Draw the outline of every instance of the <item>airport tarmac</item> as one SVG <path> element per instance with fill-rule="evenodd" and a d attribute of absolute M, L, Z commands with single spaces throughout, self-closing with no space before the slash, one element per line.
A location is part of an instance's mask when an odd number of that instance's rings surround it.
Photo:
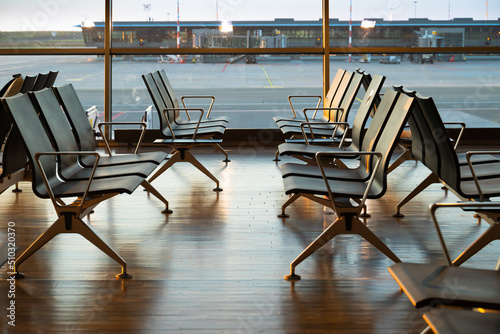
<path fill-rule="evenodd" d="M 197 63 L 159 63 L 156 57 L 143 57 L 138 60 L 124 60 L 117 57 L 113 62 L 113 119 L 119 121 L 138 120 L 152 103 L 140 75 L 164 68 L 178 95 L 213 95 L 217 98 L 212 113 L 231 117 L 230 128 L 276 128 L 272 117 L 278 115 L 291 115 L 287 97 L 291 95 L 318 95 L 322 93 L 322 62 L 315 58 L 304 57 L 299 60 L 278 59 L 259 57 L 257 64 Z M 387 76 L 386 85 L 401 84 L 424 95 L 433 97 L 445 121 L 465 122 L 468 127 L 500 127 L 500 67 L 498 58 L 471 59 L 464 62 L 437 62 L 433 64 L 417 64 L 406 62 L 399 64 L 382 64 L 375 60 L 370 63 L 359 63 L 359 57 L 353 57 L 353 63 L 346 62 L 345 58 L 332 57 L 331 65 L 332 78 L 337 68 L 352 70 L 359 67 L 368 72 Z M 14 73 L 30 75 L 51 70 L 60 71 L 55 85 L 73 84 L 77 90 L 83 105 L 87 108 L 96 105 L 99 111 L 103 111 L 104 64 L 101 58 L 94 56 L 1 56 L 0 61 L 0 82 L 7 82 Z M 208 102 L 189 103 L 193 108 L 208 107 Z M 298 110 L 311 105 L 311 101 L 297 104 Z M 159 126 L 155 114 L 153 127 Z M 362 97 L 363 90 L 357 96 Z"/>

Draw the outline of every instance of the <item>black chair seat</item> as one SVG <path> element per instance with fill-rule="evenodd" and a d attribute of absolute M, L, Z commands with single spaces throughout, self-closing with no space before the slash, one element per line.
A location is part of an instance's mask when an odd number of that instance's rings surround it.
<path fill-rule="evenodd" d="M 286 195 L 287 194 L 294 194 L 298 193 L 305 194 L 313 194 L 323 196 L 329 196 L 324 179 L 322 179 L 304 176 L 289 176 L 282 179 Z M 332 195 L 335 197 L 362 198 L 367 186 L 364 182 L 339 180 L 330 180 L 329 184 L 332 191 Z M 367 198 L 372 199 L 380 198 L 385 192 L 381 187 L 374 183 L 371 188 Z"/>
<path fill-rule="evenodd" d="M 320 152 L 336 153 L 340 153 L 346 150 L 341 148 L 333 146 L 334 147 L 326 146 L 313 145 L 290 143 L 283 143 L 278 146 L 279 154 L 282 155 L 298 155 L 305 156 L 313 158 L 317 152 L 322 151 Z"/>
<path fill-rule="evenodd" d="M 475 312 L 470 310 L 448 309 L 435 309 L 424 313 L 423 317 L 434 333 L 445 334 L 475 334 L 479 333 L 484 334 L 495 334 L 500 333 L 500 313 L 487 313 Z"/>
<path fill-rule="evenodd" d="M 462 210 L 468 212 L 482 212 L 488 214 L 500 214 L 500 204 L 498 208 L 487 208 L 487 209 L 479 207 L 471 206 L 473 207 L 462 207 Z"/>
<path fill-rule="evenodd" d="M 495 162 L 486 162 L 478 164 L 473 165 L 476 176 L 481 179 L 498 178 L 500 170 L 500 160 Z M 460 167 L 461 180 L 473 180 L 472 173 L 468 164 Z"/>
<path fill-rule="evenodd" d="M 324 122 L 324 124 L 319 124 L 311 125 L 314 131 L 316 129 L 320 130 L 324 129 L 328 130 L 329 129 L 333 129 L 335 125 L 330 122 L 323 119 L 316 120 L 316 119 L 309 118 L 308 120 L 304 119 L 290 120 L 284 120 L 277 123 L 280 128 L 281 129 L 289 127 L 299 128 L 295 130 L 301 131 L 300 130 L 300 124 L 306 122 Z M 304 129 L 308 129 L 307 125 Z"/>
<path fill-rule="evenodd" d="M 157 164 L 148 162 L 142 162 L 137 164 L 128 164 L 104 167 L 98 165 L 95 172 L 94 177 L 95 179 L 112 177 L 117 176 L 138 175 L 136 176 L 148 177 L 158 166 Z M 90 177 L 92 170 L 91 168 L 83 168 L 77 164 L 68 167 L 61 171 L 62 177 L 69 180 L 85 180 Z"/>
<path fill-rule="evenodd" d="M 119 176 L 121 177 L 116 177 L 100 179 L 93 179 L 89 192 L 89 196 L 98 196 L 103 194 L 116 193 L 124 193 L 131 194 L 143 181 L 145 177 L 135 176 Z M 69 181 L 63 182 L 57 185 L 52 185 L 54 194 L 56 198 L 62 198 L 80 196 L 84 191 L 88 181 Z M 42 192 L 40 189 L 37 194 L 42 198 L 50 198 L 44 187 Z"/>
<path fill-rule="evenodd" d="M 389 267 L 390 273 L 398 283 L 410 300 L 414 306 L 418 308 L 429 305 L 435 306 L 440 304 L 445 305 L 463 307 L 479 307 L 500 310 L 500 271 L 463 268 L 448 266 L 439 266 L 428 264 L 402 263 L 398 263 Z"/>
<path fill-rule="evenodd" d="M 166 144 L 185 145 L 198 145 L 218 143 L 222 143 L 222 139 L 189 139 L 185 138 L 187 139 L 157 139 L 153 142 L 156 144 Z"/>
<path fill-rule="evenodd" d="M 500 178 L 497 177 L 496 179 L 483 179 L 479 180 L 479 184 L 483 193 L 487 197 L 495 197 L 500 196 Z M 459 194 L 467 198 L 479 198 L 476 183 L 472 180 L 467 181 L 460 181 L 460 189 L 461 193 Z M 453 190 L 458 190 L 457 188 Z"/>
<path fill-rule="evenodd" d="M 192 115 L 190 120 L 186 120 L 184 119 L 178 118 L 174 120 L 174 124 L 180 129 L 195 129 L 197 125 L 199 116 L 200 115 L 193 114 L 195 115 Z M 228 124 L 229 120 L 227 117 L 223 117 L 225 118 L 221 120 L 214 120 L 203 118 L 200 124 L 200 128 L 207 127 L 222 127 L 226 128 Z"/>
<path fill-rule="evenodd" d="M 494 162 L 496 162 L 500 161 L 500 159 L 499 159 L 492 155 L 488 155 L 486 154 L 484 155 L 475 155 L 471 157 L 471 161 L 474 165 L 479 164 Z M 468 164 L 465 153 L 457 153 L 457 155 L 458 161 L 460 165 L 468 165 Z"/>
<path fill-rule="evenodd" d="M 310 145 L 326 145 L 337 146 L 340 144 L 341 140 L 338 138 L 312 138 L 307 140 Z M 302 138 L 291 138 L 289 139 L 285 139 L 286 144 L 287 143 L 294 144 L 304 144 L 305 140 Z M 345 138 L 343 143 L 349 144 L 352 142 L 352 138 Z"/>
<path fill-rule="evenodd" d="M 300 123 L 308 121 L 321 122 L 325 122 L 325 123 L 329 122 L 329 120 L 323 117 L 315 118 L 310 117 L 306 120 L 304 117 L 300 117 L 292 118 L 284 116 L 276 116 L 272 118 L 277 124 L 280 128 L 282 124 L 284 125 L 287 123 L 297 126 L 301 124 Z"/>
<path fill-rule="evenodd" d="M 322 175 L 320 169 L 315 165 L 308 165 L 291 163 L 287 163 L 280 166 L 281 172 L 283 178 L 291 176 L 304 176 L 322 179 Z M 325 174 L 328 179 L 337 180 L 341 180 L 363 182 L 367 180 L 370 175 L 363 177 L 358 169 L 351 169 L 325 166 L 324 169 Z"/>
<path fill-rule="evenodd" d="M 312 133 L 316 136 L 321 137 L 332 137 L 333 132 L 336 125 L 325 123 L 325 126 L 311 126 L 313 129 Z M 303 133 L 300 127 L 296 126 L 284 126 L 279 128 L 283 134 L 288 135 L 302 135 Z M 342 136 L 344 131 L 340 127 L 336 132 L 336 136 Z M 304 129 L 304 132 L 308 135 L 312 134 L 310 130 L 307 125 Z"/>
<path fill-rule="evenodd" d="M 103 167 L 123 165 L 139 163 L 153 163 L 157 165 L 161 163 L 166 157 L 166 152 L 145 152 L 147 153 L 130 154 L 106 156 L 101 156 L 99 160 L 98 166 Z M 93 156 L 82 156 L 80 162 L 86 167 L 92 167 L 95 160 Z"/>
<path fill-rule="evenodd" d="M 224 134 L 226 128 L 221 126 L 212 126 L 203 128 L 201 126 L 196 133 L 196 137 L 209 137 Z M 194 133 L 194 129 L 184 129 L 181 127 L 174 127 L 174 137 L 192 137 Z M 164 137 L 172 137 L 171 131 L 167 128 L 163 130 Z"/>

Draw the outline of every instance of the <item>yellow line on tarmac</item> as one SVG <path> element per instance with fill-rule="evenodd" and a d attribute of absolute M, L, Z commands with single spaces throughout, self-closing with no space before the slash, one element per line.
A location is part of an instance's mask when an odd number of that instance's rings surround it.
<path fill-rule="evenodd" d="M 270 78 L 265 70 L 263 65 L 261 63 L 260 65 L 261 67 L 270 85 L 271 86 L 266 86 L 263 88 L 283 88 L 283 86 L 274 86 Z"/>

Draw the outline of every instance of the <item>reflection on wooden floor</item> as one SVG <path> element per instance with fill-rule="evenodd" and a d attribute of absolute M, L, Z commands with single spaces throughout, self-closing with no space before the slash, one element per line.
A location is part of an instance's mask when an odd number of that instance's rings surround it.
<path fill-rule="evenodd" d="M 273 161 L 275 148 L 252 148 L 248 146 L 229 150 L 232 162 L 224 164 L 217 152 L 208 149 L 194 153 L 219 179 L 224 191 L 215 194 L 212 182 L 192 166 L 184 164 L 175 165 L 152 184 L 170 201 L 173 213 L 167 216 L 161 214 L 162 204 L 140 189 L 130 196 L 121 195 L 99 205 L 88 221 L 101 237 L 113 247 L 127 262 L 131 280 L 116 280 L 115 275 L 121 270 L 117 264 L 78 235 L 60 235 L 24 263 L 21 269 L 27 278 L 16 280 L 16 331 L 6 323 L 9 282 L 1 280 L 1 330 L 25 333 L 239 333 L 419 333 L 425 326 L 424 322 L 387 271 L 392 262 L 357 235 L 337 237 L 296 268 L 302 281 L 291 283 L 282 279 L 289 271 L 289 264 L 335 217 L 318 205 L 302 198 L 287 210 L 291 217 L 284 220 L 277 218 L 281 204 L 286 201 L 278 165 Z M 432 186 L 403 208 L 404 218 L 392 218 L 397 202 L 428 174 L 426 168 L 409 160 L 388 176 L 389 191 L 381 200 L 367 202 L 372 217 L 365 222 L 403 261 L 443 263 L 439 243 L 428 213 L 428 204 L 433 202 L 457 201 L 453 195 L 445 193 L 438 185 Z M 56 219 L 51 203 L 33 196 L 29 183 L 23 183 L 23 193 L 14 194 L 9 190 L 0 196 L 0 231 L 6 231 L 8 222 L 15 222 L 16 242 L 21 252 Z M 442 210 L 443 231 L 453 255 L 457 255 L 487 227 L 466 212 Z M 498 258 L 498 245 L 492 244 L 468 261 L 466 267 L 493 268 Z M 2 265 L 2 274 L 7 277 L 7 265 Z"/>

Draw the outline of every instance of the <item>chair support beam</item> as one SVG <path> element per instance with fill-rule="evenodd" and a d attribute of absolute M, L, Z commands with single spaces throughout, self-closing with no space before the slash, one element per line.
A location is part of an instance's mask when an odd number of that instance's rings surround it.
<path fill-rule="evenodd" d="M 290 274 L 284 277 L 287 280 L 300 280 L 300 276 L 295 274 L 295 267 L 336 236 L 343 234 L 356 234 L 362 237 L 390 259 L 396 263 L 401 262 L 401 261 L 377 236 L 364 224 L 355 216 L 351 214 L 346 215 L 341 215 L 305 249 L 290 265 Z"/>

